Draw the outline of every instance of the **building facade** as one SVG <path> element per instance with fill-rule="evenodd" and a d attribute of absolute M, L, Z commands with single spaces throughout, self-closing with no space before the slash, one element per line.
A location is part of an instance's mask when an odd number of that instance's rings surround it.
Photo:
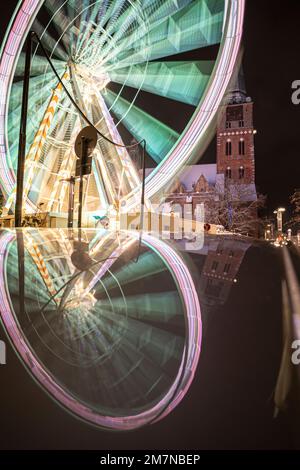
<path fill-rule="evenodd" d="M 216 141 L 217 145 L 216 154 L 216 163 L 194 165 L 186 168 L 165 195 L 165 199 L 170 205 L 180 204 L 180 206 L 191 204 L 194 212 L 197 205 L 203 203 L 207 206 L 217 206 L 219 200 L 226 198 L 233 205 L 250 203 L 256 201 L 257 197 L 255 182 L 255 153 L 254 140 L 256 132 L 253 122 L 253 102 L 246 92 L 244 82 L 243 72 L 241 71 L 233 82 L 219 111 L 218 117 Z"/>
<path fill-rule="evenodd" d="M 241 72 L 233 87 L 228 92 L 224 102 L 220 109 L 218 117 L 217 136 L 217 174 L 223 174 L 227 182 L 241 185 L 255 185 L 255 161 L 254 136 L 256 133 L 253 122 L 253 103 L 250 97 L 247 97 L 245 89 L 243 76 Z"/>

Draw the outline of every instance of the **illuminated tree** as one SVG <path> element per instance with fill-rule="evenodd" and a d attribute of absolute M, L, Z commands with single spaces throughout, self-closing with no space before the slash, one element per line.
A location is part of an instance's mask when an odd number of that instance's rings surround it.
<path fill-rule="evenodd" d="M 266 197 L 260 194 L 255 195 L 252 189 L 245 185 L 234 184 L 230 184 L 223 192 L 219 191 L 217 187 L 214 192 L 214 196 L 205 203 L 205 218 L 209 223 L 223 226 L 228 230 L 246 235 L 257 235 L 260 229 L 263 225 L 263 221 L 260 216 L 260 211 L 265 207 Z"/>

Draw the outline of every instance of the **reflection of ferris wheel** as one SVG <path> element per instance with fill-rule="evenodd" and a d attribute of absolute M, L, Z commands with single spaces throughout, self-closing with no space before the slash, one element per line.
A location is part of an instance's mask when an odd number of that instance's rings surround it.
<path fill-rule="evenodd" d="M 138 1 L 124 0 L 22 0 L 19 4 L 3 47 L 0 66 L 1 82 L 1 126 L 0 167 L 1 184 L 10 208 L 14 202 L 22 88 L 24 57 L 22 49 L 28 30 L 33 29 L 38 33 L 64 83 L 88 117 L 106 137 L 115 142 L 127 145 L 134 141 L 146 140 L 148 156 L 158 168 L 147 178 L 146 198 L 151 199 L 195 153 L 203 151 L 209 137 L 208 130 L 228 84 L 236 58 L 240 41 L 245 0 L 142 0 Z M 51 70 L 40 49 L 36 47 L 33 54 L 30 91 L 25 194 L 27 209 L 34 210 L 42 203 L 48 212 L 67 212 L 67 179 L 75 172 L 74 140 L 83 123 L 80 117 Z M 138 166 L 127 149 L 113 146 L 100 138 L 94 155 L 92 175 L 85 182 L 85 206 L 88 213 L 106 209 L 125 197 L 129 207 L 136 203 L 134 196 L 140 189 Z"/>
<path fill-rule="evenodd" d="M 28 230 L 22 236 L 25 244 L 19 252 L 21 237 L 10 232 L 3 232 L 0 236 L 0 250 L 4 255 L 0 264 L 0 284 L 1 318 L 8 334 L 23 363 L 27 366 L 40 385 L 68 410 L 91 423 L 107 428 L 122 430 L 134 429 L 162 418 L 172 411 L 184 397 L 192 382 L 199 359 L 202 331 L 200 307 L 196 289 L 188 268 L 178 252 L 158 239 L 145 235 L 139 261 L 135 263 L 137 237 L 127 234 L 118 241 L 114 233 L 94 231 L 85 231 L 85 240 L 89 247 L 89 257 L 98 262 L 79 273 L 72 264 L 73 240 L 69 239 L 69 232 L 48 230 L 42 231 Z M 24 252 L 24 272 L 22 277 L 18 268 Z"/>

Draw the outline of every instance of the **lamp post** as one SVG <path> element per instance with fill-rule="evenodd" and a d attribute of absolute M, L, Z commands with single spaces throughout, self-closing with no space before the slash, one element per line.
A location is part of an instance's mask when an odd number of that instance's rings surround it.
<path fill-rule="evenodd" d="M 17 175 L 16 194 L 15 217 L 15 227 L 22 227 L 23 209 L 23 198 L 24 176 L 25 166 L 26 150 L 27 128 L 28 106 L 29 96 L 30 74 L 31 67 L 32 45 L 33 33 L 30 32 L 27 39 L 26 48 L 26 54 L 24 76 L 23 95 L 22 99 L 21 118 L 19 142 Z"/>

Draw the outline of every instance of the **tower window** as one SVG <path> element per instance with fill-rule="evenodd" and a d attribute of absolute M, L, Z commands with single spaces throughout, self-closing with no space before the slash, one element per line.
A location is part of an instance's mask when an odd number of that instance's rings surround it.
<path fill-rule="evenodd" d="M 231 156 L 232 154 L 232 144 L 231 140 L 228 140 L 226 143 L 226 156 Z"/>
<path fill-rule="evenodd" d="M 232 177 L 232 171 L 230 167 L 227 167 L 226 172 L 225 174 L 226 178 L 231 179 Z"/>
<path fill-rule="evenodd" d="M 213 261 L 212 267 L 212 271 L 216 272 L 215 271 L 217 270 L 218 266 L 219 263 L 217 261 Z"/>
<path fill-rule="evenodd" d="M 240 120 L 239 122 L 239 126 L 240 128 L 244 127 L 244 120 Z"/>
<path fill-rule="evenodd" d="M 231 128 L 231 122 L 227 121 L 226 122 L 226 126 L 227 130 L 229 128 Z"/>
<path fill-rule="evenodd" d="M 239 178 L 242 179 L 245 177 L 245 170 L 243 166 L 242 165 L 239 169 Z"/>
<path fill-rule="evenodd" d="M 225 264 L 224 269 L 224 274 L 227 275 L 229 273 L 231 265 L 228 263 L 229 264 Z"/>
<path fill-rule="evenodd" d="M 240 139 L 239 144 L 239 155 L 245 155 L 245 143 L 244 139 Z"/>

